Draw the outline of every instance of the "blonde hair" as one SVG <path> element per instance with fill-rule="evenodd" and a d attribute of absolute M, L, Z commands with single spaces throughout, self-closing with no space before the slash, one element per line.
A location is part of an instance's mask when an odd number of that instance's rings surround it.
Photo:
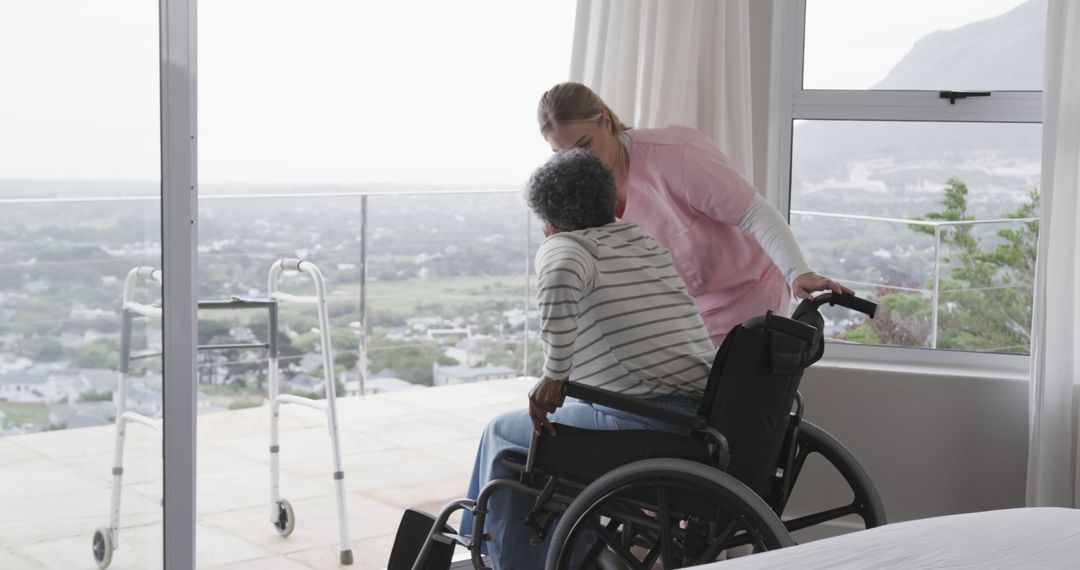
<path fill-rule="evenodd" d="M 604 102 L 595 92 L 583 84 L 575 82 L 565 82 L 556 85 L 542 95 L 538 105 L 537 116 L 541 134 L 546 138 L 556 125 L 577 122 L 601 122 L 605 111 L 611 119 L 611 130 L 615 135 L 629 129 Z"/>

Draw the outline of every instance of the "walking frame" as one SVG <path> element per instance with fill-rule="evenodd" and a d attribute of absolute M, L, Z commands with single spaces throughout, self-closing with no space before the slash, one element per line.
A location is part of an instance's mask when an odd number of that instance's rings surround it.
<path fill-rule="evenodd" d="M 233 297 L 227 300 L 198 301 L 198 310 L 267 310 L 269 334 L 266 342 L 232 343 L 200 345 L 198 350 L 249 349 L 265 349 L 268 355 L 269 404 L 271 413 L 270 432 L 270 521 L 280 536 L 287 537 L 293 532 L 296 522 L 294 511 L 289 501 L 281 497 L 279 474 L 279 417 L 281 404 L 297 404 L 321 410 L 327 415 L 333 458 L 333 476 L 337 504 L 340 564 L 352 565 L 353 557 L 349 540 L 349 531 L 336 402 L 336 388 L 330 328 L 323 275 L 315 264 L 299 259 L 279 259 L 273 263 L 269 272 L 266 298 Z M 135 318 L 162 317 L 161 303 L 145 304 L 134 299 L 135 287 L 144 281 L 162 282 L 162 271 L 141 265 L 129 271 L 123 286 L 122 319 L 118 385 L 114 400 L 116 407 L 114 456 L 112 472 L 112 488 L 109 526 L 95 530 L 92 546 L 96 565 L 103 569 L 109 566 L 113 553 L 119 546 L 119 525 L 125 437 L 128 424 L 134 422 L 161 432 L 162 421 L 127 409 L 128 379 L 131 361 L 161 356 L 161 350 L 133 351 L 131 339 Z M 326 401 L 280 393 L 279 382 L 278 308 L 281 303 L 315 304 L 318 316 Z M 286 270 L 309 274 L 315 289 L 315 296 L 299 296 L 279 290 L 280 278 Z"/>

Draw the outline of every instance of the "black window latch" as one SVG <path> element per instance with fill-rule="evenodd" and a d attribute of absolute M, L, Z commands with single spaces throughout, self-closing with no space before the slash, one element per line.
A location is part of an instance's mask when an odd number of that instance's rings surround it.
<path fill-rule="evenodd" d="M 965 99 L 969 97 L 987 97 L 991 96 L 991 92 L 987 91 L 939 91 L 939 98 L 945 99 L 949 99 L 950 104 L 955 104 L 956 99 Z"/>

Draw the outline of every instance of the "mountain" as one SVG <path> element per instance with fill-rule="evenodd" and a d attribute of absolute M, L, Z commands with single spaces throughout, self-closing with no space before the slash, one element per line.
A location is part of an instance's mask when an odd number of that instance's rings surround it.
<path fill-rule="evenodd" d="M 973 192 L 989 192 L 997 196 L 972 197 L 975 202 L 982 200 L 1016 202 L 1037 182 L 1041 129 L 1039 125 L 997 123 L 809 121 L 794 127 L 792 161 L 792 207 L 819 210 L 814 204 L 824 197 L 844 197 L 847 205 L 831 210 L 846 213 L 886 215 L 894 200 L 871 200 L 878 204 L 855 207 L 853 193 L 878 194 L 884 187 L 899 197 L 939 191 L 951 175 L 973 183 Z M 873 89 L 908 89 L 941 90 L 1041 89 L 1046 0 L 1030 0 L 1007 13 L 950 30 L 932 32 L 920 39 Z M 996 215 L 1011 209 L 1010 204 L 987 209 Z"/>
<path fill-rule="evenodd" d="M 873 89 L 1019 90 L 1041 90 L 1043 83 L 1043 59 L 1046 0 L 1030 0 L 1004 14 L 950 30 L 936 31 L 918 40 L 913 47 Z"/>

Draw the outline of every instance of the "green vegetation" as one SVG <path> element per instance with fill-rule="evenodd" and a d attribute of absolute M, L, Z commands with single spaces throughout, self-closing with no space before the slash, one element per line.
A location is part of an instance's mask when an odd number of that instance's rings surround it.
<path fill-rule="evenodd" d="M 468 315 L 486 310 L 500 311 L 523 306 L 525 295 L 524 274 L 465 277 L 448 277 L 425 279 L 410 279 L 390 281 L 377 281 L 369 283 L 367 299 L 370 308 L 369 323 L 373 325 L 402 326 L 408 317 L 433 315 L 449 318 Z"/>
<path fill-rule="evenodd" d="M 116 342 L 104 339 L 98 339 L 87 343 L 77 349 L 72 360 L 75 366 L 82 368 L 116 368 L 118 364 L 119 353 Z"/>
<path fill-rule="evenodd" d="M 530 338 L 528 342 L 528 361 L 527 366 L 523 368 L 524 348 L 521 342 L 507 343 L 502 344 L 502 352 L 494 351 L 488 353 L 486 364 L 494 366 L 503 366 L 526 371 L 526 374 L 531 373 L 538 376 L 542 368 L 544 359 L 543 350 L 540 344 L 537 340 Z"/>
<path fill-rule="evenodd" d="M 36 338 L 29 351 L 29 357 L 36 362 L 53 362 L 62 360 L 64 352 L 63 346 L 56 338 L 49 336 L 47 337 L 40 337 Z"/>
<path fill-rule="evenodd" d="M 391 370 L 398 376 L 411 382 L 431 386 L 433 382 L 433 364 L 444 365 L 457 365 L 457 361 L 442 354 L 441 348 L 437 342 L 391 340 L 377 335 L 369 345 L 368 366 L 369 371 L 375 372 L 385 369 Z"/>
<path fill-rule="evenodd" d="M 35 403 L 21 403 L 0 401 L 0 412 L 3 416 L 3 426 L 7 428 L 25 425 L 45 425 L 48 421 L 49 415 L 47 405 Z"/>
<path fill-rule="evenodd" d="M 80 394 L 78 400 L 80 402 L 112 401 L 113 397 L 113 391 L 100 391 L 90 390 Z"/>
<path fill-rule="evenodd" d="M 474 335 L 488 335 L 496 339 L 485 349 L 486 363 L 522 367 L 521 326 L 510 327 L 505 311 L 525 309 L 526 213 L 519 194 L 464 195 L 371 197 L 367 234 L 369 372 L 388 370 L 395 376 L 419 384 L 431 384 L 433 365 L 457 364 L 442 352 L 456 341 L 426 339 L 426 327 L 468 327 Z M 68 369 L 117 369 L 119 356 L 122 288 L 128 271 L 137 266 L 159 266 L 159 207 L 152 202 L 119 202 L 12 206 L 12 223 L 0 228 L 0 253 L 8 260 L 0 277 L 0 350 L 13 364 L 66 363 Z M 275 258 L 300 257 L 316 263 L 325 276 L 335 366 L 340 384 L 357 373 L 360 340 L 354 322 L 359 321 L 361 199 L 350 197 L 308 200 L 285 199 L 210 201 L 200 204 L 199 299 L 264 296 L 267 273 Z M 237 408 L 261 404 L 266 395 L 267 365 L 265 350 L 240 348 L 198 352 L 199 389 L 215 406 Z M 322 363 L 300 370 L 301 356 L 318 353 L 318 316 L 312 304 L 284 303 L 279 312 L 282 383 L 301 372 L 319 377 Z M 199 344 L 262 342 L 268 337 L 265 311 L 200 311 L 198 336 Z M 8 184 L 18 195 L 82 195 L 87 183 L 17 181 Z M 134 351 L 156 348 L 161 341 L 161 319 L 138 318 L 131 332 Z M 310 276 L 286 272 L 280 283 L 281 290 L 304 296 L 314 294 Z M 131 376 L 160 376 L 160 357 L 130 362 Z M 140 282 L 133 293 L 136 300 L 151 304 L 161 297 L 156 283 Z M 106 401 L 108 392 L 85 393 L 80 402 Z M 102 196 L 122 193 L 110 182 L 99 189 Z M 532 249 L 540 243 L 540 229 L 532 226 Z M 131 192 L 153 194 L 153 184 Z M 430 324 L 409 323 L 413 318 L 431 318 Z M 531 346 L 530 361 L 536 361 L 541 351 Z M 47 417 L 34 424 L 45 428 Z"/>
<path fill-rule="evenodd" d="M 232 410 L 236 410 L 257 407 L 261 406 L 264 400 L 257 398 L 251 399 L 243 399 L 230 401 L 227 406 L 227 409 Z"/>
<path fill-rule="evenodd" d="M 1029 349 L 1032 312 L 1032 288 L 1037 247 L 1038 222 L 1020 222 L 1013 226 L 998 230 L 989 236 L 979 233 L 976 226 L 969 224 L 946 225 L 939 229 L 944 252 L 941 278 L 937 339 L 937 348 L 1025 353 Z M 932 300 L 918 294 L 889 292 L 883 289 L 878 291 L 879 311 L 877 318 L 855 325 L 840 336 L 844 339 L 859 342 L 905 346 L 928 346 L 931 335 Z M 967 184 L 954 177 L 948 180 L 940 205 L 942 209 L 917 218 L 952 222 L 976 220 L 969 210 Z M 1039 204 L 1038 189 L 1032 189 L 1026 202 L 1006 216 L 1013 219 L 1037 217 Z M 933 235 L 935 228 L 913 224 L 910 229 L 915 232 Z M 932 278 L 925 288 L 933 288 Z"/>

